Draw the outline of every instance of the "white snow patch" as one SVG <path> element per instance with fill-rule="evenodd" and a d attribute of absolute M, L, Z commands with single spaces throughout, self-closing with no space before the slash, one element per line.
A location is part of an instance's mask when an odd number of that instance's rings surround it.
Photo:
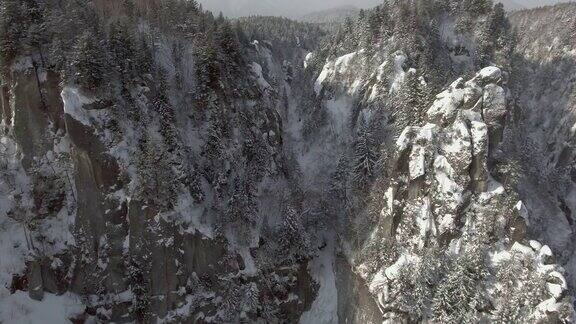
<path fill-rule="evenodd" d="M 471 128 L 470 130 L 472 139 L 473 147 L 473 155 L 478 156 L 487 149 L 488 141 L 488 129 L 485 123 L 476 121 L 471 121 Z"/>
<path fill-rule="evenodd" d="M 486 202 L 492 198 L 498 195 L 500 195 L 504 193 L 504 187 L 490 176 L 488 176 L 487 187 L 486 192 L 484 192 L 480 194 L 479 199 L 481 202 Z"/>
<path fill-rule="evenodd" d="M 327 324 L 338 323 L 338 303 L 336 283 L 336 279 L 334 269 L 334 238 L 327 238 L 328 244 L 324 249 L 320 251 L 319 255 L 309 263 L 309 269 L 312 277 L 320 286 L 317 296 L 309 310 L 302 314 L 300 321 L 301 324 Z"/>
<path fill-rule="evenodd" d="M 66 293 L 60 296 L 52 294 L 46 293 L 42 301 L 36 301 L 31 299 L 26 292 L 19 291 L 11 295 L 5 297 L 0 304 L 0 323 L 44 324 L 47 323 L 70 323 L 70 319 L 83 313 L 85 308 L 80 299 L 80 297 L 71 293 Z"/>
<path fill-rule="evenodd" d="M 245 269 L 241 271 L 242 273 L 247 275 L 249 276 L 253 276 L 257 274 L 258 270 L 256 266 L 253 258 L 248 247 L 241 247 L 238 252 L 242 258 L 244 262 L 245 266 Z"/>
<path fill-rule="evenodd" d="M 492 66 L 484 68 L 477 73 L 476 78 L 479 78 L 483 80 L 494 81 L 496 81 L 500 79 L 502 75 L 502 74 L 501 70 L 497 67 Z"/>
<path fill-rule="evenodd" d="M 263 75 L 263 71 L 262 66 L 255 62 L 252 62 L 250 65 L 252 71 L 260 88 L 264 90 L 269 89 L 271 89 L 271 85 L 267 82 Z"/>
<path fill-rule="evenodd" d="M 394 188 L 390 186 L 385 193 L 385 197 L 387 202 L 386 207 L 382 209 L 380 214 L 383 216 L 389 216 L 393 214 L 394 206 Z"/>
<path fill-rule="evenodd" d="M 352 110 L 352 102 L 349 97 L 343 96 L 337 99 L 331 99 L 326 102 L 326 107 L 329 113 L 332 127 L 335 134 L 340 134 L 346 128 L 350 121 L 350 117 Z"/>
<path fill-rule="evenodd" d="M 385 271 L 386 277 L 391 280 L 395 280 L 399 277 L 400 271 L 403 267 L 410 263 L 415 263 L 419 261 L 419 259 L 417 256 L 409 254 L 402 254 L 395 263 L 388 267 Z"/>
<path fill-rule="evenodd" d="M 90 104 L 96 101 L 81 94 L 77 88 L 66 87 L 62 90 L 61 95 L 63 102 L 63 108 L 65 113 L 77 121 L 87 126 L 91 126 L 92 124 L 91 119 L 93 118 L 92 114 L 97 114 L 97 112 L 89 112 L 88 110 L 82 109 L 84 105 Z"/>
<path fill-rule="evenodd" d="M 328 61 L 324 66 L 323 69 L 315 82 L 314 89 L 318 96 L 322 90 L 324 82 L 333 78 L 337 75 L 345 74 L 349 69 L 351 64 L 357 55 L 363 53 L 364 51 L 362 48 L 362 50 L 344 55 L 332 61 Z"/>
<path fill-rule="evenodd" d="M 436 133 L 437 125 L 428 123 L 422 127 L 412 126 L 406 127 L 397 139 L 396 144 L 399 148 L 400 151 L 405 150 L 411 143 L 421 141 L 429 142 L 432 141 Z"/>
<path fill-rule="evenodd" d="M 528 210 L 522 201 L 517 201 L 519 202 L 515 205 L 515 209 L 519 212 L 519 214 L 524 220 L 527 226 L 528 224 L 529 226 L 529 214 Z M 535 242 L 539 244 L 539 243 L 535 241 L 530 241 L 531 246 L 532 244 L 532 242 Z M 538 249 L 542 247 L 540 245 L 540 247 Z"/>
<path fill-rule="evenodd" d="M 464 79 L 460 78 L 453 82 L 448 89 L 437 95 L 436 99 L 432 105 L 427 112 L 428 117 L 432 119 L 437 118 L 449 118 L 455 115 L 457 111 L 461 106 L 464 100 L 465 90 L 459 88 Z"/>
<path fill-rule="evenodd" d="M 418 215 L 417 222 L 420 229 L 420 238 L 419 236 L 420 244 L 421 249 L 424 246 L 426 237 L 429 233 L 434 236 L 437 235 L 437 230 L 434 218 L 431 211 L 431 203 L 429 197 L 425 197 L 422 206 L 420 207 L 420 211 Z"/>
<path fill-rule="evenodd" d="M 425 174 L 426 167 L 425 162 L 425 148 L 421 146 L 415 146 L 412 151 L 409 158 L 409 169 L 410 179 L 412 180 L 416 179 Z"/>
<path fill-rule="evenodd" d="M 198 231 L 208 238 L 213 238 L 213 233 L 212 224 L 206 222 L 203 217 L 205 211 L 205 207 L 201 205 L 195 204 L 193 199 L 188 190 L 184 190 L 179 196 L 177 202 L 174 207 L 174 211 L 178 216 L 181 220 L 190 225 L 189 231 L 193 232 Z"/>
<path fill-rule="evenodd" d="M 308 68 L 309 65 L 311 60 L 314 59 L 315 56 L 313 52 L 309 52 L 305 57 L 303 64 L 304 68 Z"/>
<path fill-rule="evenodd" d="M 439 190 L 451 199 L 447 199 L 445 203 L 451 206 L 451 208 L 456 208 L 458 204 L 462 202 L 462 196 L 463 188 L 454 181 L 452 180 L 454 176 L 455 171 L 454 170 L 446 158 L 442 155 L 438 155 L 434 161 L 435 177 Z"/>
<path fill-rule="evenodd" d="M 398 91 L 401 87 L 404 82 L 406 73 L 403 68 L 403 66 L 407 59 L 407 56 L 402 52 L 396 52 L 394 60 L 394 68 L 395 74 L 391 84 L 390 91 L 388 92 L 392 93 Z"/>

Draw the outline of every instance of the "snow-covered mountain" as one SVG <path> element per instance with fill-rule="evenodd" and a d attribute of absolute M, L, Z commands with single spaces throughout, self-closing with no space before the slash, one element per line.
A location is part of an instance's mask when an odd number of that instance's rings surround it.
<path fill-rule="evenodd" d="M 574 321 L 573 297 L 576 285 L 574 143 L 576 5 L 570 4 L 506 13 L 503 7 L 487 1 L 433 0 L 389 1 L 325 29 L 317 21 L 333 13 L 320 13 L 304 22 L 261 16 L 229 20 L 201 10 L 195 1 L 138 0 L 123 2 L 107 0 L 3 0 L 0 9 L 0 323 L 384 323 L 568 323 Z"/>
<path fill-rule="evenodd" d="M 305 22 L 322 24 L 337 23 L 342 23 L 348 18 L 355 19 L 359 13 L 360 9 L 354 6 L 344 6 L 340 7 L 314 12 L 307 14 L 298 19 Z"/>

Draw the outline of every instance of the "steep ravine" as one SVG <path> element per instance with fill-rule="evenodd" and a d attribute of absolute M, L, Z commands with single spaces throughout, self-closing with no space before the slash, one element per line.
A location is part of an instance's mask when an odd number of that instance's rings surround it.
<path fill-rule="evenodd" d="M 515 97 L 514 128 L 508 135 L 509 144 L 505 151 L 506 158 L 513 160 L 519 167 L 520 178 L 517 186 L 521 197 L 528 207 L 530 221 L 528 227 L 532 235 L 551 246 L 566 269 L 571 289 L 576 289 L 574 246 L 576 235 L 576 229 L 574 219 L 576 209 L 575 200 L 576 188 L 574 180 L 574 162 L 576 155 L 574 149 L 576 93 L 576 44 L 573 39 L 576 34 L 576 4 L 568 3 L 531 10 L 515 12 L 510 15 L 510 21 L 518 36 L 511 85 Z"/>
<path fill-rule="evenodd" d="M 305 46 L 297 41 L 287 49 L 262 38 L 243 42 L 233 64 L 196 49 L 197 44 L 178 34 L 165 34 L 142 18 L 136 29 L 154 34 L 153 69 L 128 81 L 113 75 L 105 91 L 89 90 L 60 78 L 36 52 L 23 54 L 13 61 L 2 80 L 0 168 L 0 322 L 43 321 L 54 323 L 225 323 L 248 322 L 306 323 L 511 322 L 567 322 L 575 318 L 571 303 L 574 285 L 573 229 L 574 191 L 572 180 L 574 80 L 573 44 L 565 31 L 548 51 L 539 51 L 552 30 L 533 39 L 534 32 L 520 35 L 511 67 L 496 49 L 486 65 L 474 53 L 476 34 L 456 34 L 454 21 L 468 14 L 425 7 L 439 25 L 401 26 L 405 16 L 416 13 L 421 7 L 390 6 L 388 11 L 398 25 L 374 40 L 374 47 L 323 56 L 321 45 Z M 531 21 L 559 20 L 574 26 L 571 5 L 552 10 L 517 12 L 512 17 L 511 24 L 521 31 Z M 202 89 L 197 85 L 212 68 L 219 76 Z M 206 71 L 198 71 L 197 62 L 208 57 L 215 59 Z M 436 56 L 425 56 L 414 48 L 434 47 Z M 479 24 L 492 15 L 489 11 L 478 18 Z M 99 10 L 110 10 L 102 0 Z"/>

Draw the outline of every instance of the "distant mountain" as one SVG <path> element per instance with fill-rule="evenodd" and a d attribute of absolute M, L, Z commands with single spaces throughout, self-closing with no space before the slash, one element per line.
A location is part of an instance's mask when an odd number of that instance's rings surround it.
<path fill-rule="evenodd" d="M 500 2 L 505 5 L 506 10 L 511 11 L 525 9 L 527 8 L 523 1 L 521 0 L 503 0 L 501 1 L 497 1 L 495 2 Z"/>
<path fill-rule="evenodd" d="M 342 6 L 326 10 L 318 11 L 307 14 L 299 18 L 300 21 L 314 23 L 327 24 L 343 22 L 347 17 L 355 18 L 361 10 L 354 6 Z"/>
<path fill-rule="evenodd" d="M 565 2 L 573 2 L 575 1 L 557 0 L 495 0 L 495 2 L 499 2 L 503 3 L 506 9 L 510 11 L 540 7 L 552 5 Z"/>

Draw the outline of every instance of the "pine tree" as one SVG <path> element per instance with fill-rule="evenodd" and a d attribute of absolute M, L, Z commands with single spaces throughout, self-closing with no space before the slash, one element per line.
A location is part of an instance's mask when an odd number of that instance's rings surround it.
<path fill-rule="evenodd" d="M 373 136 L 367 125 L 361 125 L 361 127 L 355 147 L 353 178 L 355 183 L 361 188 L 368 184 L 374 174 L 375 166 L 378 158 L 375 152 L 375 145 Z"/>
<path fill-rule="evenodd" d="M 137 75 L 142 75 L 151 73 L 154 63 L 154 56 L 151 48 L 148 44 L 144 36 L 140 36 L 140 39 L 136 47 L 135 59 L 135 63 L 136 71 Z"/>
<path fill-rule="evenodd" d="M 116 69 L 124 79 L 129 79 L 133 77 L 136 69 L 134 57 L 136 53 L 136 48 L 134 38 L 129 28 L 128 24 L 124 21 L 119 20 L 119 21 L 112 23 L 110 27 L 109 40 L 110 49 L 115 67 Z"/>
<path fill-rule="evenodd" d="M 199 99 L 206 99 L 206 96 L 219 87 L 220 69 L 218 65 L 218 56 L 217 51 L 213 43 L 211 38 L 207 38 L 206 43 L 198 49 L 196 57 L 197 59 L 196 63 L 197 89 L 196 94 Z"/>
<path fill-rule="evenodd" d="M 20 43 L 26 28 L 24 15 L 23 11 L 24 9 L 20 0 L 3 0 L 0 4 L 0 66 L 5 66 L 17 55 L 20 48 Z"/>
<path fill-rule="evenodd" d="M 341 202 L 346 200 L 348 186 L 348 182 L 350 175 L 350 168 L 348 158 L 344 156 L 340 158 L 336 167 L 336 171 L 333 173 L 330 187 L 331 197 Z"/>
<path fill-rule="evenodd" d="M 140 200 L 158 207 L 163 211 L 171 208 L 176 196 L 176 190 L 177 180 L 169 160 L 167 152 L 163 149 L 164 145 L 146 137 L 140 144 L 140 154 L 137 158 L 137 178 L 139 185 L 137 189 L 137 195 Z"/>
<path fill-rule="evenodd" d="M 258 217 L 258 204 L 257 204 L 254 184 L 251 179 L 240 179 L 236 178 L 233 193 L 228 202 L 228 206 L 226 210 L 225 222 L 234 226 L 237 237 L 238 243 L 244 246 L 251 244 L 252 236 L 252 232 L 257 225 Z"/>
<path fill-rule="evenodd" d="M 231 63 L 237 64 L 240 57 L 239 42 L 236 35 L 232 29 L 229 23 L 225 20 L 219 21 L 219 25 L 217 29 L 216 36 L 217 41 L 219 46 L 223 52 L 228 58 Z"/>
<path fill-rule="evenodd" d="M 150 301 L 148 295 L 148 288 L 143 269 L 143 265 L 139 262 L 132 258 L 130 258 L 130 262 L 128 266 L 128 280 L 133 296 L 130 312 L 132 313 L 138 322 L 143 323 L 149 319 L 150 313 Z"/>
<path fill-rule="evenodd" d="M 105 81 L 107 73 L 107 61 L 105 49 L 103 47 L 103 42 L 93 33 L 88 31 L 81 35 L 76 44 L 73 55 L 72 63 L 75 73 L 75 81 L 82 87 L 86 89 L 93 90 L 99 88 Z"/>
<path fill-rule="evenodd" d="M 401 102 L 405 108 L 401 109 L 409 116 L 416 119 L 416 122 L 420 122 L 428 108 L 428 97 L 429 95 L 425 86 L 415 72 L 408 72 L 400 94 Z"/>
<path fill-rule="evenodd" d="M 480 279 L 476 263 L 466 256 L 461 256 L 455 262 L 452 268 L 448 272 L 445 278 L 440 282 L 433 300 L 433 304 L 432 308 L 434 321 L 441 323 L 475 323 L 480 319 L 478 310 L 484 303 L 479 284 Z"/>

